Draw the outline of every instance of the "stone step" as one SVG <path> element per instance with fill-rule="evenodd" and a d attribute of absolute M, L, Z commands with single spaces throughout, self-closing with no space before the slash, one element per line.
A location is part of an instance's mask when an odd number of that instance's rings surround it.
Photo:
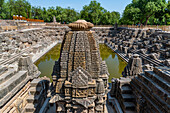
<path fill-rule="evenodd" d="M 149 92 L 152 92 L 157 95 L 163 100 L 166 101 L 165 96 L 165 95 L 169 95 L 169 91 L 167 90 L 165 90 L 154 82 L 153 80 L 143 74 L 139 74 L 138 76 L 140 80 L 142 80 L 146 87 L 148 87 L 151 91 Z"/>
<path fill-rule="evenodd" d="M 153 71 L 155 73 L 159 76 L 165 80 L 170 83 L 170 78 L 169 80 L 170 74 L 170 68 L 166 67 L 155 67 Z"/>
<path fill-rule="evenodd" d="M 126 110 L 135 110 L 135 104 L 132 102 L 123 102 L 124 106 Z"/>
<path fill-rule="evenodd" d="M 3 74 L 6 70 L 7 72 L 7 67 L 4 67 L 0 65 L 0 75 Z"/>
<path fill-rule="evenodd" d="M 38 104 L 34 104 L 28 103 L 25 107 L 25 112 L 28 113 L 33 112 L 31 113 L 35 112 L 36 109 L 35 109 L 37 105 Z"/>
<path fill-rule="evenodd" d="M 134 110 L 125 110 L 125 113 L 138 113 Z"/>
<path fill-rule="evenodd" d="M 40 92 L 42 89 L 42 87 L 31 87 L 29 90 L 31 94 L 32 95 L 36 95 L 40 94 Z"/>
<path fill-rule="evenodd" d="M 122 94 L 128 94 L 132 93 L 132 91 L 131 87 L 126 85 L 127 86 L 122 86 L 121 89 Z"/>
<path fill-rule="evenodd" d="M 154 82 L 165 90 L 170 91 L 170 82 L 168 82 L 161 77 L 154 73 L 155 72 L 149 71 L 145 71 L 145 75 L 154 81 Z"/>
<path fill-rule="evenodd" d="M 159 96 L 154 93 L 153 93 L 152 89 L 154 88 L 149 87 L 137 77 L 136 76 L 135 80 L 132 80 L 133 83 L 131 83 L 132 87 L 135 89 L 142 95 L 150 102 L 152 106 L 157 109 L 157 111 L 161 112 L 160 109 L 168 109 L 166 108 L 162 108 L 162 106 L 168 106 L 169 103 L 166 103 L 170 101 L 168 101 L 166 102 L 162 100 Z M 145 90 L 142 90 L 143 87 Z"/>
<path fill-rule="evenodd" d="M 38 103 L 40 96 L 41 95 L 29 95 L 27 98 L 27 102 L 30 103 Z"/>
<path fill-rule="evenodd" d="M 0 85 L 0 99 L 3 97 L 9 92 L 13 89 L 24 80 L 27 76 L 27 71 L 20 71 L 14 75 L 10 78 L 9 77 L 8 81 L 6 81 L 1 84 Z"/>
<path fill-rule="evenodd" d="M 14 107 L 8 112 L 6 113 L 13 113 L 17 112 L 15 107 Z"/>
<path fill-rule="evenodd" d="M 42 80 L 38 78 L 39 79 L 34 79 L 31 83 L 31 87 L 41 87 L 41 84 L 38 83 Z"/>
<path fill-rule="evenodd" d="M 132 94 L 122 94 L 122 99 L 123 97 L 124 102 L 131 102 L 135 100 L 135 96 Z"/>
<path fill-rule="evenodd" d="M 14 69 L 8 69 L 10 70 L 6 71 L 1 75 L 0 76 L 0 84 L 1 84 L 6 81 L 13 76 L 16 72 Z"/>

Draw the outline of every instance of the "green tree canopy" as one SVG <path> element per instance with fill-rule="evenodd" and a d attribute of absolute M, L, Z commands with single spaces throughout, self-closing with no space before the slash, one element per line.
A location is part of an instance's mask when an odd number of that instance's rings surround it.
<path fill-rule="evenodd" d="M 29 18 L 31 15 L 31 7 L 30 3 L 25 0 L 17 0 L 13 2 L 13 5 L 11 4 L 9 4 L 13 6 L 12 8 L 13 8 L 13 12 L 11 16 L 14 14 L 15 15 L 23 16 L 24 17 Z"/>
<path fill-rule="evenodd" d="M 81 10 L 80 14 L 80 18 L 83 19 L 84 19 L 97 25 L 98 24 L 103 24 L 108 25 L 108 24 L 112 25 L 115 24 L 116 21 L 117 23 L 120 17 L 120 14 L 117 12 L 110 12 L 105 9 L 102 6 L 101 8 L 101 4 L 94 0 L 95 1 L 91 1 L 89 5 L 85 5 L 83 8 L 83 10 Z"/>
<path fill-rule="evenodd" d="M 139 22 L 144 24 L 147 25 L 147 24 L 150 18 L 151 20 L 152 18 L 152 23 L 154 18 L 157 13 L 164 12 L 165 9 L 167 4 L 165 0 L 132 0 L 132 3 L 126 6 L 125 10 L 124 11 L 123 16 L 121 20 L 121 23 L 132 24 L 138 23 Z"/>
<path fill-rule="evenodd" d="M 114 25 L 115 23 L 124 24 L 130 24 L 130 25 L 139 23 L 144 24 L 155 24 L 155 25 L 159 24 L 161 25 L 166 24 L 170 24 L 170 1 L 166 2 L 165 0 L 132 0 L 132 2 L 126 6 L 121 18 L 120 20 L 120 13 L 118 12 L 112 11 L 108 11 L 104 8 L 102 7 L 100 3 L 95 0 L 91 0 L 90 4 L 84 6 L 82 10 L 79 12 L 74 9 L 69 7 L 67 8 L 63 8 L 59 6 L 46 8 L 38 6 L 31 6 L 31 4 L 26 0 L 0 0 L 0 18 L 3 19 L 12 19 L 12 16 L 15 15 L 23 16 L 23 17 L 35 19 L 42 19 L 46 22 L 52 22 L 54 16 L 56 17 L 56 21 L 62 23 L 70 23 L 77 20 L 78 19 L 84 19 L 97 25 Z"/>

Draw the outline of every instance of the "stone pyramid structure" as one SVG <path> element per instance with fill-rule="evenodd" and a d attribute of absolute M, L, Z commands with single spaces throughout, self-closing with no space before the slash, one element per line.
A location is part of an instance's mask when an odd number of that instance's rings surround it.
<path fill-rule="evenodd" d="M 61 50 L 60 56 L 59 60 L 55 62 L 54 70 L 52 75 L 53 79 L 53 90 L 52 97 L 50 101 L 50 103 L 52 103 L 56 104 L 56 108 L 57 112 L 78 113 L 94 113 L 98 112 L 103 113 L 105 112 L 105 108 L 107 96 L 108 88 L 108 72 L 106 64 L 102 60 L 100 57 L 99 47 L 97 35 L 96 36 L 95 32 L 89 30 L 93 27 L 93 24 L 85 21 L 86 20 L 79 20 L 75 22 L 68 25 L 71 29 L 71 31 L 67 32 L 63 40 Z"/>

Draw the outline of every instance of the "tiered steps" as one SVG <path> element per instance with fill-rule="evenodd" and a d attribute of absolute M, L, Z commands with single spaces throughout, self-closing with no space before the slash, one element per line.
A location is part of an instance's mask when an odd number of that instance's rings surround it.
<path fill-rule="evenodd" d="M 41 108 L 38 106 L 42 106 L 40 104 L 40 100 L 44 101 L 43 100 L 42 96 L 41 98 L 43 89 L 41 82 L 40 84 L 40 79 L 34 79 L 31 83 L 31 88 L 29 90 L 30 94 L 27 98 L 27 104 L 25 108 L 25 112 L 27 113 L 36 112 Z"/>
<path fill-rule="evenodd" d="M 169 68 L 165 67 L 159 68 L 161 67 L 155 67 L 153 71 L 145 71 L 145 73 L 139 74 L 138 77 L 134 78 L 131 83 L 132 86 L 136 92 L 143 96 L 148 104 L 150 104 L 150 105 L 154 111 L 161 112 L 167 112 L 170 108 L 169 103 L 170 105 L 170 92 L 169 94 L 170 88 L 170 80 L 169 78 L 170 74 Z"/>
<path fill-rule="evenodd" d="M 135 97 L 130 86 L 131 85 L 125 84 L 127 85 L 123 85 L 121 88 L 121 94 L 120 99 L 123 101 L 121 103 L 125 113 L 126 113 L 127 110 L 129 113 L 132 112 L 130 113 L 135 113 L 136 109 L 135 110 L 136 107 L 134 103 L 135 101 Z"/>
<path fill-rule="evenodd" d="M 128 86 L 125 86 L 121 87 L 121 90 L 123 94 L 130 93 L 132 92 L 132 89 Z"/>
<path fill-rule="evenodd" d="M 15 71 L 11 69 L 11 70 L 8 71 L 3 73 L 0 77 L 0 106 L 2 105 L 10 99 L 16 92 L 20 90 L 21 86 L 22 88 L 23 86 L 26 82 L 27 75 L 27 71 L 23 71 L 15 72 Z"/>
<path fill-rule="evenodd" d="M 28 113 L 33 113 L 36 109 L 35 110 L 36 106 L 36 105 L 29 103 L 25 106 L 25 112 Z"/>
<path fill-rule="evenodd" d="M 124 102 L 125 109 L 130 111 L 134 111 L 135 107 L 135 104 L 132 102 Z"/>
<path fill-rule="evenodd" d="M 14 69 L 10 69 L 4 72 L 0 75 L 0 84 L 1 84 L 6 81 L 13 76 L 16 72 Z"/>

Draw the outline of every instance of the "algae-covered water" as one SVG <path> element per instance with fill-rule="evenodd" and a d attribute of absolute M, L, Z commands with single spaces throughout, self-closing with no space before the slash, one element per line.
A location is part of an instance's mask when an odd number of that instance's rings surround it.
<path fill-rule="evenodd" d="M 53 71 L 53 67 L 55 63 L 55 61 L 57 61 L 59 59 L 60 55 L 61 44 L 58 44 L 54 47 L 47 53 L 38 60 L 35 64 L 38 68 L 41 73 L 40 77 L 46 76 L 50 78 L 51 82 L 52 81 L 52 77 L 51 75 Z"/>
<path fill-rule="evenodd" d="M 127 64 L 126 62 L 121 59 L 121 57 L 120 57 L 108 47 L 106 45 L 102 44 L 100 44 L 100 55 L 103 61 L 104 60 L 106 62 L 110 76 L 109 75 L 109 80 L 107 81 L 111 82 L 111 80 L 113 77 L 116 78 L 120 78 L 122 75 L 122 73 Z"/>
<path fill-rule="evenodd" d="M 127 64 L 125 61 L 124 61 L 115 53 L 109 48 L 105 45 L 104 44 L 100 44 L 100 54 L 102 58 L 102 60 L 105 60 L 108 68 L 108 70 L 110 74 L 109 78 L 109 82 L 111 82 L 111 80 L 114 76 L 114 78 L 118 78 L 122 76 L 122 72 Z M 58 44 L 53 48 L 47 53 L 38 60 L 35 64 L 35 65 L 39 67 L 38 68 L 41 73 L 40 77 L 46 76 L 50 78 L 52 82 L 52 78 L 51 75 L 53 70 L 53 66 L 54 66 L 56 59 L 57 61 L 60 55 L 60 52 L 61 44 Z"/>

